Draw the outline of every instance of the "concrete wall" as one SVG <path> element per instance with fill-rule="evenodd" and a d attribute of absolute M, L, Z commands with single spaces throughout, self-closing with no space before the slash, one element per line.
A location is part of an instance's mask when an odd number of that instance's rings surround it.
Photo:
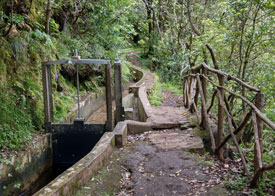
<path fill-rule="evenodd" d="M 105 133 L 104 135 L 90 153 L 89 153 L 83 158 L 78 162 L 59 176 L 45 187 L 38 191 L 34 196 L 50 196 L 73 195 L 74 189 L 80 186 L 86 182 L 94 172 L 98 171 L 102 166 L 107 157 L 111 154 L 116 147 L 120 147 L 126 144 L 127 140 L 127 131 L 134 132 L 139 131 L 141 126 L 144 130 L 151 130 L 151 125 L 147 123 L 141 123 L 134 121 L 126 121 L 122 122 L 119 122 L 112 133 Z M 134 85 L 128 88 L 136 90 L 136 92 L 130 94 L 123 98 L 123 106 L 127 110 L 135 108 L 139 111 L 140 118 L 146 121 L 148 115 L 144 106 L 150 104 L 147 98 L 146 92 L 146 88 L 143 86 L 144 82 L 144 73 L 140 70 L 135 70 L 135 77 L 140 80 Z M 81 109 L 82 107 L 91 111 L 91 113 L 87 112 L 88 116 L 96 110 L 93 105 L 97 105 L 98 108 L 101 103 L 102 102 L 96 103 L 96 99 L 92 100 L 88 96 L 89 101 L 81 104 Z M 137 98 L 140 102 L 138 107 L 134 106 L 135 101 Z M 77 107 L 75 112 L 74 110 L 74 115 L 77 115 Z M 142 99 L 139 99 L 141 95 Z M 103 98 L 98 97 L 102 100 Z M 105 103 L 104 101 L 101 106 Z M 142 100 L 145 98 L 145 101 Z"/>
<path fill-rule="evenodd" d="M 145 74 L 146 74 L 142 69 L 135 67 L 131 67 L 130 68 L 136 70 L 134 71 L 136 78 L 137 78 L 141 79 L 138 82 L 133 85 L 129 87 L 129 92 L 133 93 L 134 94 L 136 99 L 137 99 L 137 104 L 136 109 L 133 105 L 133 109 L 134 109 L 138 110 L 136 111 L 138 118 L 138 120 L 142 122 L 146 122 L 148 118 L 152 115 L 151 111 L 152 111 L 150 102 L 149 101 L 147 95 L 147 87 L 145 83 Z"/>
<path fill-rule="evenodd" d="M 9 164 L 0 163 L 0 172 L 1 176 L 0 181 L 0 196 L 13 195 L 18 195 L 24 190 L 29 187 L 29 185 L 36 181 L 43 172 L 52 166 L 52 157 L 51 138 L 51 134 L 41 134 L 36 137 L 32 144 L 30 144 L 26 150 L 20 152 L 15 156 L 11 159 Z"/>
<path fill-rule="evenodd" d="M 89 180 L 91 176 L 103 166 L 106 159 L 110 156 L 114 149 L 115 143 L 115 134 L 112 132 L 106 132 L 102 137 L 90 153 L 89 153 L 83 158 L 52 181 L 46 186 L 34 194 L 34 196 L 64 196 L 64 195 L 68 196 L 73 195 L 75 189 L 79 188 L 82 185 Z"/>
<path fill-rule="evenodd" d="M 72 195 L 75 188 L 77 188 L 89 180 L 93 173 L 97 171 L 102 167 L 104 162 L 111 154 L 116 147 L 121 147 L 127 143 L 127 132 L 132 133 L 136 133 L 139 131 L 147 131 L 152 130 L 151 123 L 144 123 L 151 114 L 151 106 L 148 100 L 146 90 L 146 86 L 144 85 L 145 79 L 143 71 L 138 68 L 137 69 L 132 67 L 131 69 L 135 69 L 135 77 L 140 80 L 136 84 L 129 87 L 130 94 L 123 98 L 123 107 L 128 111 L 137 110 L 139 120 L 144 122 L 128 121 L 119 122 L 112 133 L 105 133 L 104 135 L 90 153 L 89 153 L 78 162 L 36 193 L 35 196 L 51 196 Z M 105 97 L 104 94 L 97 97 L 96 99 L 92 96 L 87 98 L 81 105 L 81 110 L 83 113 L 84 118 L 87 118 L 95 111 L 105 103 Z M 71 117 L 66 120 L 69 122 L 77 115 L 77 106 L 72 113 Z"/>
<path fill-rule="evenodd" d="M 146 88 L 145 86 L 141 86 L 138 90 L 138 106 L 137 104 L 139 120 L 142 122 L 146 122 L 148 118 L 150 118 L 152 114 L 151 104 L 150 103 L 147 96 Z"/>
<path fill-rule="evenodd" d="M 0 163 L 0 195 L 17 195 L 27 188 L 40 177 L 40 175 L 52 166 L 52 159 L 51 134 L 44 134 L 37 137 L 33 143 L 25 151 L 19 152 L 18 156 L 12 159 L 9 164 Z M 95 163 L 91 162 L 88 164 L 86 168 L 91 167 L 95 170 L 101 166 L 104 159 L 112 152 L 114 146 L 114 142 L 116 139 L 116 145 L 121 146 L 125 143 L 125 139 L 127 135 L 127 128 L 126 124 L 119 123 L 112 134 L 108 134 L 101 139 L 93 150 L 87 155 L 86 159 L 97 153 L 100 158 L 94 160 Z M 139 96 L 144 96 L 146 93 L 145 87 L 141 90 L 145 92 L 139 92 L 141 87 L 144 83 L 144 74 L 141 69 L 132 67 L 135 71 L 133 72 L 139 81 L 128 89 L 134 89 L 135 95 L 131 93 L 124 98 L 123 99 L 123 105 L 127 111 L 132 111 L 134 107 L 134 103 L 137 98 L 138 102 L 137 107 L 139 119 L 145 122 L 148 117 L 148 115 L 145 110 L 143 101 L 140 101 Z M 88 95 L 84 100 L 80 102 L 80 107 L 81 117 L 88 119 L 90 115 L 105 104 L 105 88 L 103 88 L 101 93 Z M 77 104 L 75 104 L 73 109 L 64 120 L 63 122 L 70 123 L 77 117 Z M 70 188 L 66 188 L 70 191 L 61 190 L 58 195 L 62 192 L 62 194 L 71 192 Z M 103 147 L 105 150 L 98 150 L 99 146 Z M 136 127 L 135 123 L 129 123 L 135 125 L 129 127 Z M 112 89 L 112 94 L 114 97 L 114 89 Z M 70 179 L 70 182 L 75 182 L 74 180 Z M 68 180 L 65 184 L 69 185 Z M 82 179 L 84 183 L 86 178 Z M 67 170 L 64 175 L 66 176 Z M 86 176 L 90 173 L 83 175 Z M 95 165 L 93 166 L 89 165 L 90 164 Z M 81 184 L 81 181 L 77 183 Z M 145 96 L 146 100 L 147 96 Z M 83 160 L 85 160 L 85 156 Z M 45 195 L 45 193 L 41 195 Z"/>
<path fill-rule="evenodd" d="M 92 114 L 106 103 L 105 88 L 102 88 L 102 92 L 100 93 L 92 93 L 87 96 L 84 100 L 80 102 L 80 115 L 81 117 L 86 119 L 87 120 Z M 77 119 L 78 106 L 76 102 L 71 112 L 69 112 L 68 116 L 65 118 L 63 122 L 66 123 L 71 123 L 73 122 L 76 117 Z M 112 91 L 112 95 L 114 93 L 113 89 Z"/>

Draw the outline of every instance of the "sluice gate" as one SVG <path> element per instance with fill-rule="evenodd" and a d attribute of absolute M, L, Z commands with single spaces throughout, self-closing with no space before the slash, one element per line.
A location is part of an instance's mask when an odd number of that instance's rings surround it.
<path fill-rule="evenodd" d="M 44 103 L 45 119 L 45 129 L 52 134 L 53 160 L 55 165 L 70 166 L 79 160 L 89 152 L 94 146 L 101 137 L 106 131 L 112 131 L 112 106 L 111 83 L 111 64 L 109 60 L 87 59 L 80 59 L 76 51 L 74 57 L 70 60 L 66 60 L 50 61 L 43 64 L 42 71 Z M 106 98 L 107 120 L 104 124 L 84 124 L 85 119 L 81 118 L 80 109 L 79 82 L 79 65 L 90 65 L 93 64 L 105 65 Z M 63 64 L 74 64 L 76 70 L 78 113 L 77 117 L 73 123 L 53 123 L 53 109 L 52 86 L 52 82 L 51 65 L 61 65 Z"/>

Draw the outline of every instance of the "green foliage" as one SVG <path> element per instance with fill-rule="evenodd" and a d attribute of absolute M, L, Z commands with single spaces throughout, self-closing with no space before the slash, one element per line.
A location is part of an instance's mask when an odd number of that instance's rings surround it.
<path fill-rule="evenodd" d="M 155 79 L 155 83 L 153 87 L 149 93 L 149 94 L 148 98 L 151 105 L 154 106 L 160 106 L 162 103 L 162 90 L 161 85 L 158 80 L 158 78 L 159 77 L 155 76 L 156 80 Z"/>
<path fill-rule="evenodd" d="M 24 16 L 23 16 L 19 14 L 13 14 L 12 19 L 11 18 L 9 22 L 11 22 L 11 20 L 16 24 L 18 25 L 23 24 L 25 19 Z"/>
<path fill-rule="evenodd" d="M 65 118 L 72 107 L 74 102 L 73 98 L 72 98 L 68 96 L 64 96 L 60 93 L 55 92 L 54 103 L 54 120 L 55 122 L 59 122 L 63 120 Z"/>
<path fill-rule="evenodd" d="M 0 149 L 5 150 L 19 150 L 21 146 L 27 145 L 30 140 L 30 133 L 34 132 L 35 129 L 32 123 L 32 118 L 31 114 L 27 108 L 23 96 L 19 97 L 14 93 L 7 91 L 7 89 L 1 88 L 0 105 L 0 111 L 1 109 L 0 117 L 1 121 L 0 122 Z M 21 86 L 23 85 L 18 85 Z"/>
<path fill-rule="evenodd" d="M 245 190 L 249 189 L 248 184 L 249 186 L 250 179 L 246 176 L 228 174 L 225 178 L 228 182 L 227 181 L 226 186 L 230 191 L 232 195 L 238 195 L 244 191 Z M 249 190 L 253 196 L 264 196 L 269 195 L 271 194 L 267 194 L 269 191 L 270 189 L 272 192 L 272 188 L 273 188 L 275 184 L 274 180 L 271 179 L 273 178 L 266 178 L 266 175 L 265 178 L 261 179 L 260 179 L 258 188 L 253 190 Z M 273 174 L 274 176 L 274 171 Z"/>
<path fill-rule="evenodd" d="M 149 101 L 152 106 L 160 106 L 162 103 L 162 89 L 160 81 L 159 83 L 159 78 L 155 73 L 155 83 L 153 87 L 151 88 L 149 93 L 148 96 Z"/>
<path fill-rule="evenodd" d="M 173 93 L 178 94 L 176 95 L 182 96 L 183 94 L 181 87 L 177 85 L 175 85 L 171 83 L 170 83 L 166 82 L 168 83 L 163 83 L 161 84 L 162 88 L 164 88 L 172 92 Z"/>
<path fill-rule="evenodd" d="M 130 64 L 131 66 L 131 63 L 127 61 L 123 60 L 122 61 L 122 68 L 121 66 L 122 72 L 122 82 L 125 83 L 131 81 L 133 81 L 133 76 L 129 67 Z"/>
<path fill-rule="evenodd" d="M 231 175 L 230 179 L 231 177 L 233 178 L 229 180 L 227 184 L 227 188 L 232 190 L 234 192 L 239 192 L 243 191 L 245 187 L 246 187 L 249 182 L 250 181 L 246 178 L 248 177 L 240 176 L 236 176 L 234 179 Z"/>
<path fill-rule="evenodd" d="M 160 82 L 159 75 L 155 74 L 154 73 L 155 79 L 155 83 L 153 87 L 149 93 L 149 94 L 148 98 L 151 105 L 156 106 L 160 106 L 162 103 L 162 90 L 165 89 L 169 90 L 169 91 L 178 95 L 182 96 L 182 92 L 179 86 L 175 85 L 171 83 L 164 82 Z"/>
<path fill-rule="evenodd" d="M 28 143 L 32 132 L 37 131 L 41 131 L 44 117 L 43 110 L 43 104 L 41 76 L 41 65 L 43 61 L 72 58 L 74 48 L 77 48 L 82 58 L 90 58 L 111 59 L 115 59 L 115 52 L 124 47 L 129 46 L 128 40 L 136 33 L 132 24 L 129 23 L 128 16 L 132 14 L 130 11 L 134 1 L 130 0 L 114 1 L 110 0 L 105 0 L 96 3 L 86 0 L 76 4 L 74 1 L 65 1 L 63 0 L 51 1 L 50 35 L 45 33 L 45 9 L 47 1 L 38 0 L 30 4 L 28 1 L 13 1 L 14 5 L 13 13 L 11 14 L 10 6 L 3 6 L 9 1 L 1 1 L 0 5 L 0 33 L 3 35 L 9 30 L 10 23 L 12 22 L 17 33 L 13 35 L 8 35 L 0 37 L 0 88 L 4 90 L 4 96 L 1 95 L 0 109 L 1 107 L 0 122 L 1 135 L 0 144 L 0 149 L 6 151 L 14 151 L 19 149 Z M 59 84 L 63 89 L 62 93 L 57 91 L 57 83 L 52 79 L 53 85 L 54 111 L 55 121 L 60 122 L 67 116 L 75 102 L 76 90 L 75 86 L 66 78 L 59 74 Z M 100 76 L 92 75 L 80 85 L 81 95 L 87 94 L 90 91 L 99 91 L 104 83 L 104 77 Z M 122 68 L 123 83 L 129 81 L 132 77 L 129 69 L 124 62 Z M 60 72 L 60 67 L 53 69 L 53 74 Z M 66 28 L 64 24 L 63 18 L 66 18 Z M 78 9 L 81 14 L 74 12 Z"/>

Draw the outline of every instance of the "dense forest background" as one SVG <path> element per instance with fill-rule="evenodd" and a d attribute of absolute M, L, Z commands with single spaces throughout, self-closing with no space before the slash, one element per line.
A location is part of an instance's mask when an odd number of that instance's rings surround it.
<path fill-rule="evenodd" d="M 204 62 L 214 67 L 209 48 L 214 52 L 217 63 L 220 69 L 256 87 L 260 88 L 265 95 L 265 115 L 274 122 L 275 118 L 275 25 L 275 0 L 148 0 L 46 0 L 1 0 L 0 5 L 0 138 L 0 158 L 2 162 L 12 152 L 19 150 L 31 141 L 32 133 L 43 131 L 42 127 L 44 119 L 41 74 L 41 65 L 43 61 L 72 58 L 74 48 L 78 49 L 81 56 L 87 58 L 115 59 L 115 54 L 126 48 L 141 48 L 140 58 L 149 69 L 157 73 L 162 81 L 168 82 L 176 86 L 181 86 L 184 73 L 192 67 Z M 70 67 L 54 67 L 53 72 L 59 76 L 58 80 L 54 80 L 55 102 L 57 106 L 55 110 L 56 121 L 62 120 L 74 102 L 75 84 L 73 79 L 74 69 Z M 83 94 L 89 91 L 97 91 L 104 83 L 101 70 L 91 68 L 87 71 L 82 69 L 81 80 L 81 90 Z M 264 162 L 274 162 L 274 131 L 266 128 L 264 132 Z M 252 149 L 251 142 L 253 135 L 252 127 L 247 126 L 239 139 L 244 141 L 243 148 Z M 240 103 L 231 103 L 239 105 L 239 109 L 234 113 L 241 118 L 246 109 Z M 124 64 L 124 81 L 130 80 L 131 75 Z M 234 86 L 234 90 L 242 93 L 242 89 Z M 268 175 L 275 175 L 271 171 Z"/>

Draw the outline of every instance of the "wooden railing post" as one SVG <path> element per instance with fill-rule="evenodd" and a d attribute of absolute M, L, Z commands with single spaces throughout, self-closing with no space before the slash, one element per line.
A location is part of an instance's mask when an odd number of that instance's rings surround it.
<path fill-rule="evenodd" d="M 255 111 L 252 111 L 252 120 L 254 132 L 254 173 L 255 173 L 260 169 L 262 168 L 262 160 L 261 147 L 260 147 L 258 130 L 257 119 Z"/>
<path fill-rule="evenodd" d="M 182 99 L 184 105 L 185 107 L 185 85 L 186 81 L 185 83 L 186 79 L 186 78 L 183 79 L 182 88 L 182 96 L 183 94 Z"/>
<path fill-rule="evenodd" d="M 234 134 L 232 120 L 233 119 L 223 102 L 224 96 L 221 95 L 221 92 L 218 88 L 219 101 L 223 108 L 227 116 L 229 128 L 230 134 L 233 140 L 233 141 L 236 146 L 238 152 L 240 156 L 244 167 L 244 171 L 247 176 L 249 173 L 248 169 L 244 155 L 241 150 L 239 146 L 236 138 Z"/>
<path fill-rule="evenodd" d="M 189 104 L 188 108 L 190 112 L 193 112 L 194 110 L 193 111 L 192 98 L 193 87 L 192 89 L 193 79 L 194 81 L 193 77 L 190 77 L 189 90 L 189 94 L 188 92 L 189 98 Z"/>
<path fill-rule="evenodd" d="M 188 100 L 189 102 L 188 98 L 189 94 L 188 96 L 189 89 L 188 91 L 189 85 L 188 87 L 189 83 L 189 78 L 188 76 L 185 80 L 184 87 L 184 105 L 187 109 L 189 105 Z"/>
<path fill-rule="evenodd" d="M 201 83 L 199 74 L 197 74 L 196 78 L 197 78 L 199 90 L 201 97 L 201 102 L 202 106 L 204 109 L 203 108 L 204 113 L 203 113 L 205 120 L 206 129 L 209 134 L 211 140 L 211 144 L 212 152 L 214 153 L 216 148 L 215 139 L 211 129 L 209 125 L 209 120 L 207 112 L 206 104 L 203 92 Z"/>
<path fill-rule="evenodd" d="M 207 102 L 207 88 L 206 90 L 207 85 L 206 80 L 203 76 L 201 80 L 202 85 L 202 89 L 205 100 L 206 104 Z M 204 107 L 201 107 L 201 125 L 204 129 L 205 127 L 206 129 L 205 118 L 203 114 L 206 112 L 202 110 L 204 110 Z M 207 71 L 202 65 L 202 74 L 206 76 L 207 72 Z"/>
<path fill-rule="evenodd" d="M 187 82 L 187 91 L 186 96 L 187 94 L 187 100 L 186 107 L 189 108 L 190 106 L 190 95 L 192 78 L 190 77 L 188 77 Z"/>
<path fill-rule="evenodd" d="M 256 143 L 257 142 L 255 139 L 254 151 L 256 156 L 257 155 L 261 157 L 254 156 L 254 172 L 255 172 L 259 169 L 260 169 L 259 161 L 255 160 L 259 158 L 262 160 L 262 154 L 263 150 L 262 137 L 263 125 L 263 121 L 256 114 L 256 122 L 254 122 L 257 126 L 257 133 L 255 133 L 258 138 L 259 145 L 259 149 L 257 149 L 261 152 L 257 152 Z M 255 106 L 262 112 L 264 112 L 264 94 L 260 92 L 256 94 L 255 99 Z"/>
<path fill-rule="evenodd" d="M 224 89 L 222 88 L 218 88 L 218 90 L 220 93 L 219 101 L 218 106 L 218 125 L 217 138 L 217 146 L 218 146 L 222 143 L 223 137 L 223 133 L 224 117 L 223 102 L 224 93 Z M 222 87 L 224 86 L 224 76 L 222 75 L 217 74 L 218 76 L 219 82 L 219 86 Z M 217 153 L 218 153 L 218 158 L 221 160 L 223 160 L 223 148 L 220 148 Z"/>

